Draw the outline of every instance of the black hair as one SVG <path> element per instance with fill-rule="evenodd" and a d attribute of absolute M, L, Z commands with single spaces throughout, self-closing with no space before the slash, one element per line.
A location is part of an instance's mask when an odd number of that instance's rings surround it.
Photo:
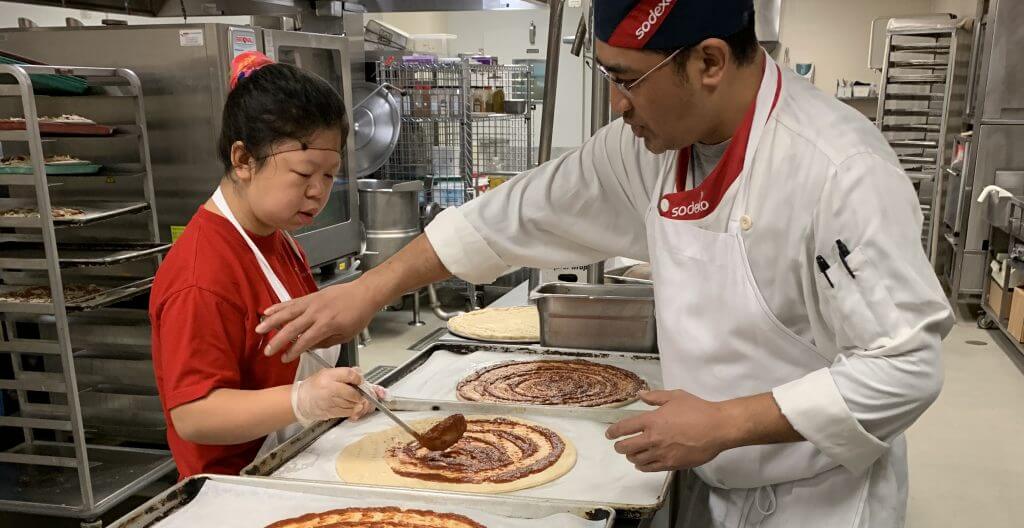
<path fill-rule="evenodd" d="M 261 167 L 269 155 L 274 144 L 289 139 L 305 142 L 316 132 L 326 129 L 335 129 L 341 132 L 341 148 L 345 146 L 348 129 L 345 108 L 341 97 L 333 87 L 320 77 L 288 64 L 275 63 L 264 66 L 238 81 L 236 87 L 230 92 L 224 105 L 218 151 L 227 175 L 232 170 L 231 149 L 234 142 L 241 141 L 254 159 L 257 167 Z"/>
<path fill-rule="evenodd" d="M 742 29 L 735 33 L 721 39 L 727 44 L 731 51 L 734 61 L 740 66 L 745 66 L 751 64 L 756 60 L 759 49 L 759 43 L 756 33 L 754 11 L 748 13 L 747 20 Z M 684 73 L 688 61 L 695 46 L 685 49 L 674 57 L 672 62 L 679 72 Z M 664 50 L 660 52 L 666 56 L 670 54 L 676 50 Z"/>

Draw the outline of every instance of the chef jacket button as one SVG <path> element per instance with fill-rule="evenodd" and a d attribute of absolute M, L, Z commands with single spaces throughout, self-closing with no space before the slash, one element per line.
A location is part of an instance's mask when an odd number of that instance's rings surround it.
<path fill-rule="evenodd" d="M 668 212 L 670 205 L 669 200 L 666 198 L 662 198 L 660 202 L 660 208 L 662 212 Z"/>
<path fill-rule="evenodd" d="M 748 231 L 752 228 L 753 224 L 751 217 L 747 215 L 743 215 L 740 219 L 740 226 L 743 231 Z"/>

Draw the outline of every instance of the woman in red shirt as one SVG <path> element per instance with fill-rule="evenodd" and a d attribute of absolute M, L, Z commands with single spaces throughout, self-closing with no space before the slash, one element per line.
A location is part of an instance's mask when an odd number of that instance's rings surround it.
<path fill-rule="evenodd" d="M 154 367 L 168 429 L 168 441 L 182 479 L 198 473 L 237 474 L 260 453 L 292 433 L 319 420 L 340 417 L 358 418 L 373 408 L 351 385 L 362 381 L 358 371 L 347 368 L 323 369 L 300 381 L 303 367 L 261 355 L 261 336 L 254 332 L 264 309 L 288 298 L 303 296 L 317 290 L 304 254 L 285 232 L 311 224 L 329 198 L 334 178 L 341 166 L 348 128 L 343 102 L 336 91 L 321 78 L 289 65 L 274 63 L 261 54 L 250 52 L 240 55 L 233 64 L 232 89 L 224 106 L 219 151 L 225 172 L 213 197 L 199 208 L 161 266 L 155 278 L 150 305 Z M 337 349 L 318 351 L 333 365 L 337 360 Z"/>

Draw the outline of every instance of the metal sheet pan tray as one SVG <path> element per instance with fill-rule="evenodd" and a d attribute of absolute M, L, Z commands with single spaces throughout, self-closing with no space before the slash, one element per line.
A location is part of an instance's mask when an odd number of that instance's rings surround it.
<path fill-rule="evenodd" d="M 171 244 L 143 242 L 145 243 L 78 243 L 58 245 L 58 259 L 61 268 L 66 268 L 113 265 L 163 254 L 170 250 Z M 20 266 L 25 266 L 27 262 L 45 263 L 46 259 L 45 251 L 38 243 L 20 242 L 2 242 L 0 246 L 0 268 L 16 269 Z M 40 269 L 34 265 L 29 269 Z"/>
<path fill-rule="evenodd" d="M 657 348 L 654 295 L 652 286 L 628 284 L 618 285 L 605 285 L 562 283 L 549 283 L 537 287 L 530 295 L 530 301 L 536 301 L 540 315 L 540 329 L 541 345 L 549 347 L 635 352 L 655 352 Z"/>
<path fill-rule="evenodd" d="M 53 204 L 53 207 L 66 207 L 82 210 L 83 214 L 69 217 L 53 218 L 54 227 L 81 226 L 129 214 L 133 214 L 145 211 L 151 207 L 145 202 L 84 202 L 76 204 Z M 0 217 L 0 227 L 23 228 L 38 228 L 42 226 L 42 219 L 38 216 L 27 216 L 23 217 Z M 37 205 L 34 199 L 0 199 L 0 212 L 15 209 L 21 209 L 25 208 L 36 209 Z"/>
<path fill-rule="evenodd" d="M 527 407 L 460 402 L 439 402 L 397 399 L 388 404 L 403 420 L 438 419 L 454 413 L 461 413 L 469 417 L 481 415 L 520 418 L 554 430 L 576 447 L 577 461 L 568 473 L 544 485 L 501 494 L 509 499 L 529 498 L 547 501 L 574 501 L 592 506 L 612 507 L 620 518 L 645 519 L 653 517 L 665 504 L 675 472 L 641 473 L 623 456 L 614 451 L 613 442 L 605 437 L 606 428 L 626 415 L 634 415 L 638 412 L 615 409 Z M 346 485 L 336 473 L 336 458 L 347 446 L 371 433 L 395 427 L 389 419 L 378 412 L 357 421 L 341 420 L 325 421 L 308 428 L 242 470 L 242 475 L 265 477 L 284 480 Z M 414 488 L 394 487 L 407 490 Z"/>
<path fill-rule="evenodd" d="M 574 528 L 611 528 L 615 519 L 615 512 L 609 508 L 567 501 L 546 501 L 526 498 L 408 490 L 216 475 L 198 475 L 183 481 L 111 524 L 108 528 L 190 527 L 213 526 L 227 528 L 263 526 L 282 520 L 312 513 L 351 507 L 394 507 L 452 513 L 466 516 L 490 528 L 513 528 L 543 526 Z"/>
<path fill-rule="evenodd" d="M 646 382 L 650 390 L 659 390 L 663 388 L 659 355 L 645 353 L 611 352 L 574 349 L 562 349 L 531 346 L 438 341 L 430 345 L 388 374 L 384 380 L 388 385 L 393 396 L 400 400 L 423 400 L 433 402 L 458 402 L 457 385 L 464 378 L 483 368 L 496 364 L 511 361 L 560 360 L 582 360 L 614 366 L 636 374 Z M 654 409 L 641 401 L 634 401 L 624 405 L 618 404 L 594 408 L 607 409 L 611 412 L 622 411 L 621 419 L 631 415 L 630 411 Z M 560 409 L 569 414 L 580 407 L 566 407 L 543 405 L 546 409 Z M 494 403 L 498 405 L 525 406 L 529 403 Z"/>
<path fill-rule="evenodd" d="M 65 307 L 67 311 L 81 311 L 97 309 L 140 295 L 150 290 L 153 282 L 153 277 L 143 279 L 112 286 L 97 283 L 100 281 L 92 282 L 104 289 L 97 293 L 65 300 Z M 37 314 L 55 314 L 55 305 L 51 302 L 20 302 L 0 301 L 0 312 L 30 313 Z M 34 285 L 5 285 L 0 287 L 0 295 L 19 291 Z"/>

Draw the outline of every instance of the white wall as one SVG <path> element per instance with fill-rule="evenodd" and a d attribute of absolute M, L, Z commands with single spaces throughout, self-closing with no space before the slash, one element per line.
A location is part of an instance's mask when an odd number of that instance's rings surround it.
<path fill-rule="evenodd" d="M 879 17 L 923 14 L 934 12 L 932 0 L 783 0 L 780 36 L 781 43 L 778 57 L 782 59 L 784 51 L 788 47 L 791 63 L 814 63 L 816 71 L 815 85 L 828 93 L 834 93 L 837 79 L 859 80 L 869 82 L 877 82 L 878 74 L 867 67 L 871 21 Z"/>

